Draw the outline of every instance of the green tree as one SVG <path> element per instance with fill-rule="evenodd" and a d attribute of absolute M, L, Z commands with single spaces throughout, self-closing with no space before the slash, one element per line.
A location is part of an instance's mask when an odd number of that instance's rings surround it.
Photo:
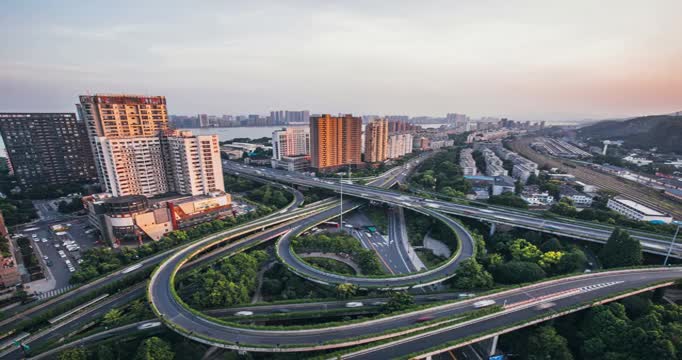
<path fill-rule="evenodd" d="M 567 340 L 556 332 L 554 328 L 550 326 L 542 326 L 535 329 L 528 338 L 527 349 L 528 355 L 527 360 L 544 360 L 548 359 L 557 360 L 572 360 L 573 357 L 568 347 Z"/>
<path fill-rule="evenodd" d="M 514 260 L 521 261 L 527 261 L 534 262 L 538 261 L 542 257 L 542 253 L 537 247 L 526 240 L 520 238 L 513 241 L 510 245 L 509 250 L 510 254 Z"/>
<path fill-rule="evenodd" d="M 350 298 L 355 295 L 358 289 L 357 285 L 356 285 L 349 283 L 342 283 L 344 284 L 339 284 L 336 288 L 337 297 L 341 299 L 346 299 Z"/>
<path fill-rule="evenodd" d="M 577 213 L 577 210 L 569 198 L 562 198 L 560 201 L 551 206 L 550 211 L 559 215 L 569 217 L 576 217 Z"/>
<path fill-rule="evenodd" d="M 120 323 L 122 317 L 122 313 L 120 309 L 114 308 L 107 312 L 104 316 L 103 323 L 107 326 L 114 326 Z"/>
<path fill-rule="evenodd" d="M 414 299 L 412 295 L 404 291 L 390 292 L 390 297 L 387 303 L 384 307 L 385 312 L 390 312 L 399 311 L 409 307 L 414 304 Z"/>
<path fill-rule="evenodd" d="M 87 358 L 87 353 L 85 349 L 81 347 L 78 347 L 70 349 L 61 352 L 58 356 L 58 360 L 86 360 Z"/>
<path fill-rule="evenodd" d="M 151 337 L 144 340 L 140 345 L 137 350 L 135 360 L 173 360 L 175 355 L 170 346 L 167 342 L 157 337 Z"/>
<path fill-rule="evenodd" d="M 533 282 L 544 278 L 546 275 L 545 271 L 537 264 L 533 262 L 517 261 L 511 261 L 509 262 L 497 265 L 491 268 L 494 279 L 498 282 L 505 284 L 516 284 L 520 283 Z"/>
<path fill-rule="evenodd" d="M 604 267 L 609 268 L 641 265 L 642 261 L 642 249 L 639 240 L 633 238 L 625 231 L 619 228 L 615 228 L 611 235 L 599 254 L 599 257 Z"/>
<path fill-rule="evenodd" d="M 471 258 L 462 261 L 462 262 L 457 269 L 454 276 L 451 280 L 451 283 L 454 288 L 461 289 L 485 289 L 493 286 L 493 278 L 490 273 L 485 270 L 475 259 Z"/>

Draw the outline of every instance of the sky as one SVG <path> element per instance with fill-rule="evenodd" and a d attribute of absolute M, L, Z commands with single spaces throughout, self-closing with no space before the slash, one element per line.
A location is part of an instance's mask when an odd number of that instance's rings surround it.
<path fill-rule="evenodd" d="M 7 0 L 0 2 L 0 28 L 4 40 L 0 46 L 0 112 L 28 112 L 75 111 L 78 94 L 125 93 L 166 96 L 170 114 L 264 114 L 277 109 L 306 110 L 316 113 L 393 114 L 443 116 L 450 111 L 473 116 L 502 116 L 522 120 L 568 121 L 666 113 L 682 110 L 682 0 L 557 1 L 537 0 L 363 1 L 359 0 L 327 1 L 131 1 Z"/>

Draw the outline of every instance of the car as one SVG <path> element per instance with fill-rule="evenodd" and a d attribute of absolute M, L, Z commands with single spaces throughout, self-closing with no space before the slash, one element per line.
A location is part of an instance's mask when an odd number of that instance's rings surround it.
<path fill-rule="evenodd" d="M 161 322 L 155 321 L 156 322 L 151 322 L 139 325 L 137 328 L 139 330 L 143 330 L 160 326 L 161 324 Z"/>
<path fill-rule="evenodd" d="M 46 263 L 46 265 L 50 267 L 53 266 L 53 262 L 51 260 L 47 260 Z"/>
<path fill-rule="evenodd" d="M 458 297 L 461 298 L 466 298 L 475 297 L 476 295 L 472 293 L 462 293 L 458 294 Z"/>
<path fill-rule="evenodd" d="M 59 248 L 60 246 L 60 244 L 56 243 L 54 245 L 55 248 Z"/>
<path fill-rule="evenodd" d="M 349 302 L 345 304 L 346 309 L 347 308 L 353 308 L 362 307 L 365 305 L 361 302 Z"/>
<path fill-rule="evenodd" d="M 45 255 L 44 257 L 43 255 L 43 259 L 45 260 L 49 260 L 49 257 Z"/>
<path fill-rule="evenodd" d="M 74 267 L 70 267 L 68 268 L 69 272 L 75 272 L 75 268 Z"/>
<path fill-rule="evenodd" d="M 385 301 L 377 301 L 373 302 L 369 305 L 376 306 L 382 306 L 387 304 L 387 302 Z"/>
<path fill-rule="evenodd" d="M 420 317 L 415 320 L 418 324 L 419 323 L 430 321 L 434 319 L 434 317 L 430 315 L 425 315 Z"/>
<path fill-rule="evenodd" d="M 32 239 L 34 239 L 34 240 L 38 238 L 37 234 L 33 233 L 35 234 L 31 234 Z"/>
<path fill-rule="evenodd" d="M 77 262 L 78 264 L 82 264 L 83 263 L 83 259 L 78 259 Z"/>
<path fill-rule="evenodd" d="M 43 238 L 40 240 L 44 243 L 47 243 L 48 241 L 48 239 L 47 238 Z"/>
<path fill-rule="evenodd" d="M 495 304 L 496 302 L 495 300 L 489 299 L 484 299 L 486 300 L 481 300 L 474 303 L 473 302 L 473 307 L 476 308 L 481 308 L 490 306 Z"/>
<path fill-rule="evenodd" d="M 251 311 L 239 311 L 233 314 L 236 316 L 252 316 L 254 313 Z"/>

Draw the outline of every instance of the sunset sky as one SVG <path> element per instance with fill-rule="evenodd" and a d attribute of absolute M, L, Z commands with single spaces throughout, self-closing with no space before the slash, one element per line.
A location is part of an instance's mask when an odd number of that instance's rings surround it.
<path fill-rule="evenodd" d="M 682 0 L 620 1 L 453 1 L 193 1 L 4 1 L 0 2 L 0 25 L 3 35 L 0 62 L 0 112 L 73 111 L 78 94 L 120 92 L 167 96 L 170 114 L 263 114 L 276 109 L 308 109 L 315 113 L 396 114 L 441 116 L 450 111 L 475 116 L 505 116 L 516 119 L 560 121 L 682 111 Z"/>

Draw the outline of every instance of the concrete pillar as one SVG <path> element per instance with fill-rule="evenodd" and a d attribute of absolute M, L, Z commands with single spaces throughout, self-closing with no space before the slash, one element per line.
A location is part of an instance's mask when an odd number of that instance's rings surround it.
<path fill-rule="evenodd" d="M 498 344 L 499 334 L 492 339 L 492 340 L 489 356 L 493 356 L 496 352 L 497 342 Z"/>
<path fill-rule="evenodd" d="M 496 228 L 496 223 L 491 223 L 490 232 L 489 231 L 489 236 L 493 236 L 495 234 Z"/>

